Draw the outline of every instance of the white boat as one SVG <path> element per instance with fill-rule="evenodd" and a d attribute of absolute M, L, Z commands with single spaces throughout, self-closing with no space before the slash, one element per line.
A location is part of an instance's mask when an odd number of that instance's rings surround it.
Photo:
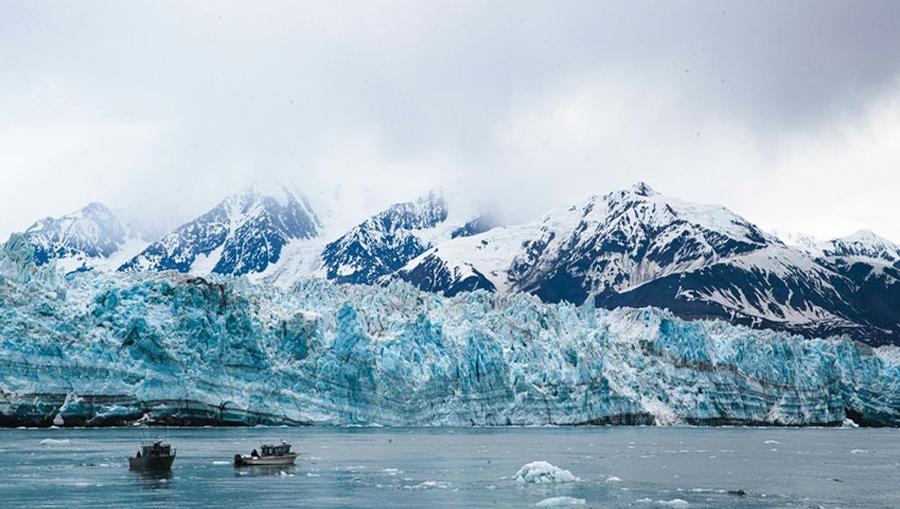
<path fill-rule="evenodd" d="M 297 453 L 290 451 L 291 445 L 283 441 L 280 445 L 263 444 L 260 448 L 260 453 L 255 450 L 249 455 L 234 455 L 234 467 L 255 466 L 278 466 L 293 465 L 298 455 Z"/>

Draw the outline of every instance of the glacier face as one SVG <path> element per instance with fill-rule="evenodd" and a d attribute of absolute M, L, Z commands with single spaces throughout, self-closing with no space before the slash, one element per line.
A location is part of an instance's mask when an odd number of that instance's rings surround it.
<path fill-rule="evenodd" d="M 242 278 L 202 278 L 176 273 L 76 273 L 63 277 L 53 263 L 36 267 L 28 244 L 13 237 L 0 256 L 0 421 L 3 425 L 108 425 L 142 420 L 186 424 L 276 424 L 499 425 L 615 423 L 696 424 L 753 423 L 790 425 L 839 424 L 848 416 L 865 425 L 900 425 L 900 350 L 896 347 L 873 348 L 847 339 L 807 339 L 709 321 L 686 322 L 656 308 L 601 310 L 592 305 L 546 304 L 528 294 L 501 295 L 478 291 L 449 298 L 427 293 L 399 281 L 382 288 L 308 280 L 282 292 L 254 285 Z"/>

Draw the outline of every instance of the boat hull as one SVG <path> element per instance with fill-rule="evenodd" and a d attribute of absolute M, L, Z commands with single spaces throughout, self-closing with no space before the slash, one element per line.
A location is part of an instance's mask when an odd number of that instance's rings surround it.
<path fill-rule="evenodd" d="M 290 453 L 280 456 L 255 457 L 249 456 L 235 456 L 234 463 L 235 467 L 258 466 L 282 466 L 293 465 L 298 455 L 295 453 Z"/>
<path fill-rule="evenodd" d="M 174 461 L 175 457 L 174 455 L 170 456 L 145 456 L 140 458 L 132 457 L 129 458 L 129 469 L 137 471 L 161 471 L 170 470 Z"/>

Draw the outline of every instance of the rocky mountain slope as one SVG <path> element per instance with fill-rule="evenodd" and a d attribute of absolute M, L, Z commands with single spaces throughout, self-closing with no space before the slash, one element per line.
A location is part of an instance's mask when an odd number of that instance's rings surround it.
<path fill-rule="evenodd" d="M 374 215 L 325 247 L 321 255 L 325 277 L 340 283 L 375 284 L 380 278 L 390 275 L 434 244 L 456 236 L 466 236 L 479 229 L 477 218 L 461 226 L 448 224 L 448 205 L 441 194 L 433 192 L 415 201 L 395 204 L 387 209 Z"/>
<path fill-rule="evenodd" d="M 97 268 L 105 270 L 115 269 L 118 265 L 138 252 L 162 235 L 157 230 L 157 221 L 140 222 L 123 211 L 114 211 L 99 203 L 91 203 L 78 211 L 58 217 L 47 217 L 36 222 L 23 233 L 23 238 L 35 248 L 35 259 L 38 264 L 45 264 L 54 259 L 65 271 L 86 270 Z"/>
<path fill-rule="evenodd" d="M 130 272 L 174 270 L 181 272 L 211 273 L 238 275 L 262 271 L 279 260 L 281 252 L 286 244 L 296 239 L 308 239 L 316 236 L 320 227 L 319 221 L 308 201 L 283 187 L 277 194 L 263 194 L 250 189 L 227 198 L 211 210 L 194 220 L 183 225 L 150 246 L 120 267 L 120 271 Z"/>
<path fill-rule="evenodd" d="M 721 318 L 731 322 L 813 336 L 844 334 L 872 344 L 900 343 L 900 306 L 893 304 L 898 280 L 897 265 L 891 258 L 897 246 L 865 236 L 833 241 L 819 253 L 792 247 L 722 207 L 693 204 L 658 194 L 643 183 L 629 189 L 591 198 L 582 203 L 547 215 L 535 223 L 495 229 L 468 238 L 454 239 L 429 249 L 398 271 L 396 276 L 422 289 L 451 295 L 478 288 L 505 293 L 528 292 L 548 302 L 564 301 L 579 304 L 588 300 L 604 308 L 653 306 L 670 309 L 682 318 Z"/>

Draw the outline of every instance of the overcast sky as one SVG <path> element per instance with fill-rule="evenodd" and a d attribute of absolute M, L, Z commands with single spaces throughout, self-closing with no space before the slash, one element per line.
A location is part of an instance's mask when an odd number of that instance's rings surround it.
<path fill-rule="evenodd" d="M 66 213 L 93 201 L 160 214 L 174 208 L 182 215 L 196 214 L 252 180 L 278 180 L 298 185 L 312 194 L 344 185 L 366 188 L 373 207 L 438 187 L 495 206 L 511 220 L 528 220 L 550 209 L 643 180 L 663 193 L 694 201 L 723 204 L 764 228 L 806 232 L 822 237 L 841 236 L 865 227 L 900 242 L 900 1 L 613 2 L 254 2 L 3 2 L 0 10 L 0 239 L 44 216 Z"/>

